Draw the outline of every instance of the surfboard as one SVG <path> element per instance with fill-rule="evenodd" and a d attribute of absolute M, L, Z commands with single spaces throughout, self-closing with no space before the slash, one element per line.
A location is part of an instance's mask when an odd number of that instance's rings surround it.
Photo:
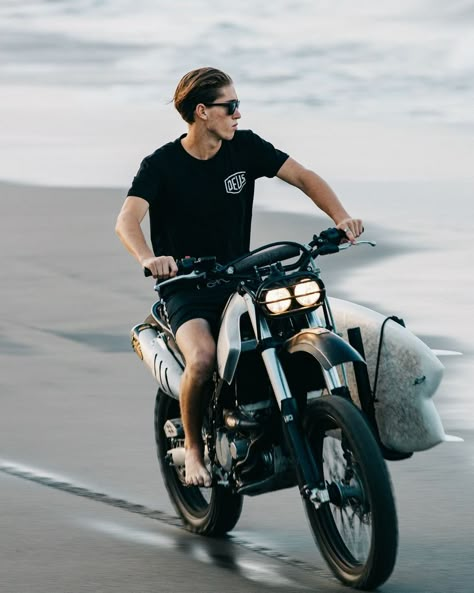
<path fill-rule="evenodd" d="M 460 440 L 445 434 L 440 416 L 433 402 L 433 397 L 441 382 L 444 368 L 433 351 L 407 328 L 392 320 L 388 320 L 384 328 L 375 396 L 375 417 L 382 443 L 390 449 L 406 453 L 428 449 L 444 441 Z M 336 298 L 330 296 L 329 301 L 337 332 L 343 339 L 348 339 L 347 329 L 360 327 L 371 386 L 374 391 L 374 385 L 382 324 L 387 320 L 385 316 L 373 310 L 351 302 Z M 348 381 L 348 387 L 358 403 L 358 391 L 352 365 L 346 365 L 345 369 Z"/>

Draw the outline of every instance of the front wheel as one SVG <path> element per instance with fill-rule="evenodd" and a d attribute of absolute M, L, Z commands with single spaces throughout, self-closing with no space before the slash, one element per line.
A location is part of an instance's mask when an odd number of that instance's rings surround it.
<path fill-rule="evenodd" d="M 183 469 L 170 465 L 167 456 L 167 452 L 174 447 L 184 446 L 184 440 L 166 437 L 164 426 L 167 420 L 180 418 L 179 402 L 159 390 L 157 394 L 155 406 L 155 436 L 159 461 L 162 475 L 170 498 L 185 527 L 192 532 L 204 535 L 221 535 L 231 530 L 239 519 L 242 509 L 243 497 L 222 486 L 214 485 L 210 488 L 202 488 L 195 486 L 186 486 Z"/>
<path fill-rule="evenodd" d="M 374 589 L 388 579 L 394 567 L 397 552 L 398 532 L 396 510 L 390 479 L 386 465 L 371 430 L 359 410 L 351 403 L 338 396 L 325 396 L 311 402 L 305 414 L 305 429 L 309 445 L 322 470 L 331 501 L 316 508 L 311 501 L 305 500 L 306 510 L 313 534 L 323 556 L 336 577 L 346 584 L 359 589 Z"/>

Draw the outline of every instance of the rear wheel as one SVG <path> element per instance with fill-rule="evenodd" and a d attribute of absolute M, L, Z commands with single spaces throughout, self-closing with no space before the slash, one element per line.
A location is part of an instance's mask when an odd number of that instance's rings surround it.
<path fill-rule="evenodd" d="M 221 535 L 233 529 L 239 519 L 242 509 L 243 497 L 233 493 L 223 486 L 215 485 L 209 488 L 202 488 L 195 486 L 186 486 L 183 469 L 170 464 L 167 458 L 167 452 L 174 447 L 184 446 L 184 440 L 167 437 L 164 431 L 166 420 L 180 418 L 179 402 L 159 390 L 157 396 L 155 406 L 155 435 L 158 457 L 163 478 L 170 498 L 185 527 L 192 532 L 204 535 Z"/>
<path fill-rule="evenodd" d="M 388 470 L 371 430 L 359 410 L 351 403 L 337 396 L 324 396 L 308 405 L 305 422 L 307 438 L 314 455 L 320 462 L 331 501 L 316 508 L 312 502 L 305 501 L 306 510 L 314 536 L 324 557 L 334 574 L 344 583 L 359 589 L 373 589 L 385 582 L 393 570 L 397 552 L 398 532 L 396 510 Z"/>

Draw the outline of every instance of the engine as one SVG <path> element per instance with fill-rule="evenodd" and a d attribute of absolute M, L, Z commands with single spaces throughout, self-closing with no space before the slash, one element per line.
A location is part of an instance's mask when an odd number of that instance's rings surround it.
<path fill-rule="evenodd" d="M 272 411 L 272 400 L 266 400 L 243 405 L 223 412 L 224 426 L 217 431 L 215 446 L 217 460 L 222 468 L 232 480 L 238 492 L 249 494 L 257 494 L 295 485 L 296 481 L 292 464 L 287 453 L 281 448 L 279 435 L 280 431 L 277 427 L 272 427 L 275 417 Z"/>

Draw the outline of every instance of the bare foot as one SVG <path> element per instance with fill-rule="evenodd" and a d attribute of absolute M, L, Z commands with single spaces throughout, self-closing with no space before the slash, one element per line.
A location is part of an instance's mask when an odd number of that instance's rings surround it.
<path fill-rule="evenodd" d="M 212 483 L 211 477 L 204 464 L 201 449 L 195 449 L 187 448 L 185 454 L 185 479 L 187 485 L 210 487 Z"/>

